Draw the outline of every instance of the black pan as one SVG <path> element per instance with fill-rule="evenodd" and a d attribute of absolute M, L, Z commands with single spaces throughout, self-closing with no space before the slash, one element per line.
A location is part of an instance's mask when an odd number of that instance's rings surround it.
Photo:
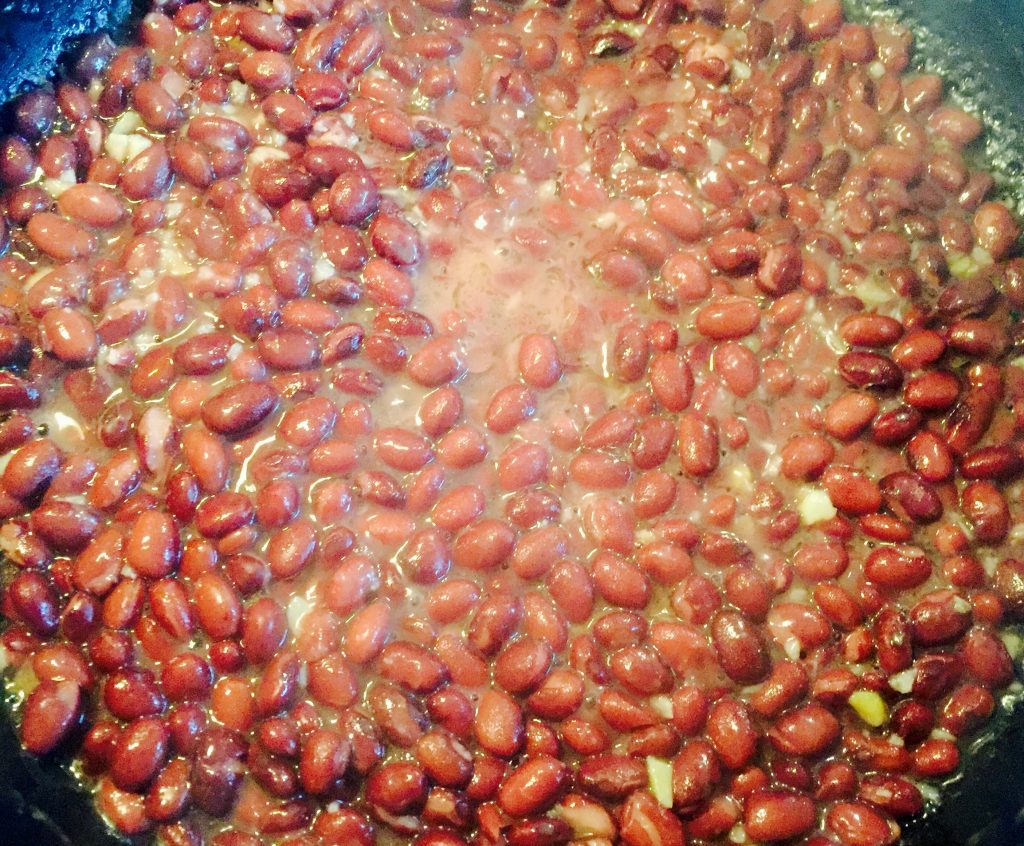
<path fill-rule="evenodd" d="M 994 170 L 1001 196 L 1024 216 L 1024 0 L 845 0 L 850 18 L 865 20 L 876 15 L 890 15 L 903 20 L 915 35 L 915 64 L 942 75 L 958 100 L 985 117 L 987 133 L 977 152 L 978 160 Z M 941 798 L 919 818 L 904 824 L 903 846 L 1024 846 L 1024 703 L 1007 697 L 989 727 L 964 751 L 962 768 L 943 789 Z M 0 846 L 125 846 L 126 841 L 111 834 L 94 813 L 91 797 L 82 791 L 56 755 L 42 762 L 22 753 L 5 703 L 0 714 Z M 45 80 L 86 35 L 102 31 L 123 32 L 141 0 L 0 0 L 0 104 L 32 83 Z"/>

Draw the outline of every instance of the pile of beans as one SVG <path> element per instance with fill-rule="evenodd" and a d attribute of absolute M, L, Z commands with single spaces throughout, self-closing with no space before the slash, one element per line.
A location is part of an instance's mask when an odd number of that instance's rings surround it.
<path fill-rule="evenodd" d="M 963 152 L 981 133 L 980 121 L 944 101 L 940 79 L 908 71 L 910 36 L 892 23 L 849 24 L 834 0 L 281 0 L 253 5 L 159 0 L 128 47 L 93 38 L 60 81 L 11 104 L 12 133 L 0 141 L 0 549 L 4 554 L 2 654 L 28 751 L 71 757 L 114 828 L 169 846 L 562 846 L 798 842 L 812 846 L 888 846 L 960 762 L 960 742 L 983 724 L 1014 677 L 1018 642 L 1005 626 L 1024 617 L 1024 531 L 1019 530 L 1024 459 L 1024 261 L 1012 257 L 1019 227 Z"/>

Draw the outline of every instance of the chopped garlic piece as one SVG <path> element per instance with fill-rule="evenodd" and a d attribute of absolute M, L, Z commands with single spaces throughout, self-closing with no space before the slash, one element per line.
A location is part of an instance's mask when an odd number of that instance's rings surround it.
<path fill-rule="evenodd" d="M 12 689 L 18 694 L 22 696 L 28 696 L 39 684 L 39 680 L 34 673 L 30 662 L 27 661 L 18 668 L 12 679 L 11 684 Z"/>
<path fill-rule="evenodd" d="M 748 495 L 753 492 L 753 477 L 749 466 L 745 464 L 734 464 L 729 468 L 727 476 L 728 478 L 727 486 L 737 493 Z"/>
<path fill-rule="evenodd" d="M 989 266 L 994 263 L 991 254 L 986 250 L 979 246 L 975 246 L 971 253 L 971 257 L 976 264 L 981 268 Z"/>
<path fill-rule="evenodd" d="M 734 60 L 731 64 L 732 72 L 733 77 L 740 80 L 745 80 L 750 78 L 752 74 L 752 70 L 750 66 L 743 62 L 738 60 Z"/>
<path fill-rule="evenodd" d="M 653 709 L 661 716 L 669 721 L 673 716 L 673 707 L 671 698 L 666 695 L 658 695 L 650 698 L 650 703 Z"/>
<path fill-rule="evenodd" d="M 152 145 L 152 140 L 140 134 L 125 134 L 112 131 L 107 137 L 104 143 L 104 149 L 111 158 L 123 163 L 131 160 Z"/>
<path fill-rule="evenodd" d="M 133 110 L 126 110 L 118 120 L 111 128 L 110 132 L 113 134 L 126 135 L 132 134 L 143 125 L 142 119 L 138 113 Z"/>
<path fill-rule="evenodd" d="M 782 644 L 783 651 L 791 661 L 796 661 L 800 658 L 802 650 L 801 642 L 794 636 L 788 636 Z"/>
<path fill-rule="evenodd" d="M 244 103 L 248 100 L 251 89 L 245 84 L 239 81 L 232 81 L 228 87 L 229 98 L 233 104 L 240 104 Z"/>
<path fill-rule="evenodd" d="M 889 676 L 888 681 L 890 688 L 896 692 L 906 694 L 911 693 L 916 676 L 916 670 L 912 668 Z"/>
<path fill-rule="evenodd" d="M 290 630 L 294 632 L 298 631 L 303 618 L 311 609 L 310 603 L 303 596 L 295 595 L 289 601 L 286 611 Z"/>
<path fill-rule="evenodd" d="M 876 728 L 884 724 L 888 719 L 888 710 L 884 701 L 878 693 L 874 691 L 861 689 L 854 692 L 849 698 L 849 704 L 863 721 L 869 725 Z"/>
<path fill-rule="evenodd" d="M 571 827 L 577 839 L 592 837 L 601 837 L 610 836 L 614 831 L 614 825 L 608 812 L 595 802 L 571 795 L 554 808 L 554 813 Z"/>
<path fill-rule="evenodd" d="M 646 760 L 650 791 L 660 805 L 666 808 L 673 807 L 672 765 L 670 761 L 652 756 L 648 756 Z"/>
<path fill-rule="evenodd" d="M 288 153 L 283 150 L 273 147 L 265 145 L 260 145 L 253 148 L 248 157 L 248 163 L 251 167 L 255 167 L 268 161 L 273 160 L 285 160 L 289 159 Z"/>
<path fill-rule="evenodd" d="M 1012 632 L 1006 632 L 1000 636 L 1011 657 L 1017 658 L 1021 651 L 1021 646 L 1022 642 L 1020 636 Z"/>
<path fill-rule="evenodd" d="M 854 294 L 868 307 L 875 307 L 880 306 L 892 300 L 894 295 L 892 289 L 884 285 L 875 276 L 870 276 L 853 287 Z"/>
<path fill-rule="evenodd" d="M 57 178 L 48 178 L 42 181 L 42 187 L 52 198 L 56 199 L 70 187 L 76 184 L 76 177 L 73 170 L 67 169 L 60 174 Z"/>
<path fill-rule="evenodd" d="M 968 279 L 977 275 L 981 268 L 972 255 L 960 253 L 952 253 L 948 260 L 949 272 L 956 277 L 963 279 Z"/>
<path fill-rule="evenodd" d="M 104 142 L 104 148 L 107 154 L 112 158 L 120 162 L 124 162 L 126 157 L 128 135 L 112 132 L 106 138 Z"/>
<path fill-rule="evenodd" d="M 737 824 L 729 831 L 729 838 L 730 842 L 738 844 L 745 844 L 748 840 L 745 829 L 742 824 Z"/>
<path fill-rule="evenodd" d="M 804 524 L 808 525 L 830 520 L 837 515 L 837 511 L 826 492 L 818 488 L 803 485 L 797 492 L 797 509 Z"/>
<path fill-rule="evenodd" d="M 334 276 L 336 272 L 334 266 L 324 257 L 319 257 L 314 264 L 313 273 L 313 282 L 319 282 L 328 279 Z"/>

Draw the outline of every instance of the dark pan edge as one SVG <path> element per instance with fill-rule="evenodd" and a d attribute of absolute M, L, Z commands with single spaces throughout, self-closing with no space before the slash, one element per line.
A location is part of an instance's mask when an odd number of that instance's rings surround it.
<path fill-rule="evenodd" d="M 985 134 L 972 151 L 974 165 L 992 170 L 1000 197 L 1024 217 L 1024 6 L 1017 0 L 843 0 L 850 18 L 859 21 L 882 15 L 902 21 L 914 35 L 913 66 L 940 75 L 953 100 L 984 119 Z M 902 846 L 1022 846 L 1024 840 L 1024 701 L 1019 693 L 1001 695 L 997 712 L 981 734 L 962 747 L 962 767 L 941 789 L 938 801 L 929 804 L 922 816 L 903 823 Z"/>

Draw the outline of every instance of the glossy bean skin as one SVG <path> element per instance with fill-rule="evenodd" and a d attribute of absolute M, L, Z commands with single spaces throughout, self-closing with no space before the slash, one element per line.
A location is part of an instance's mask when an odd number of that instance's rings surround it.
<path fill-rule="evenodd" d="M 515 7 L 453 0 L 335 5 L 323 0 L 282 0 L 265 8 L 160 1 L 140 22 L 134 47 L 91 40 L 60 82 L 16 99 L 0 159 L 0 538 L 4 660 L 20 690 L 20 739 L 32 754 L 78 754 L 106 819 L 121 832 L 177 846 L 405 842 L 421 846 L 670 846 L 731 840 L 887 846 L 924 803 L 916 781 L 947 776 L 1014 676 L 1002 626 L 1024 618 L 1024 566 L 1012 556 L 1023 462 L 1019 311 L 1024 305 L 1024 263 L 1013 256 L 1020 226 L 965 150 L 982 132 L 982 121 L 944 102 L 939 77 L 907 73 L 910 38 L 890 22 L 848 23 L 837 0 L 760 3 L 614 1 Z"/>

